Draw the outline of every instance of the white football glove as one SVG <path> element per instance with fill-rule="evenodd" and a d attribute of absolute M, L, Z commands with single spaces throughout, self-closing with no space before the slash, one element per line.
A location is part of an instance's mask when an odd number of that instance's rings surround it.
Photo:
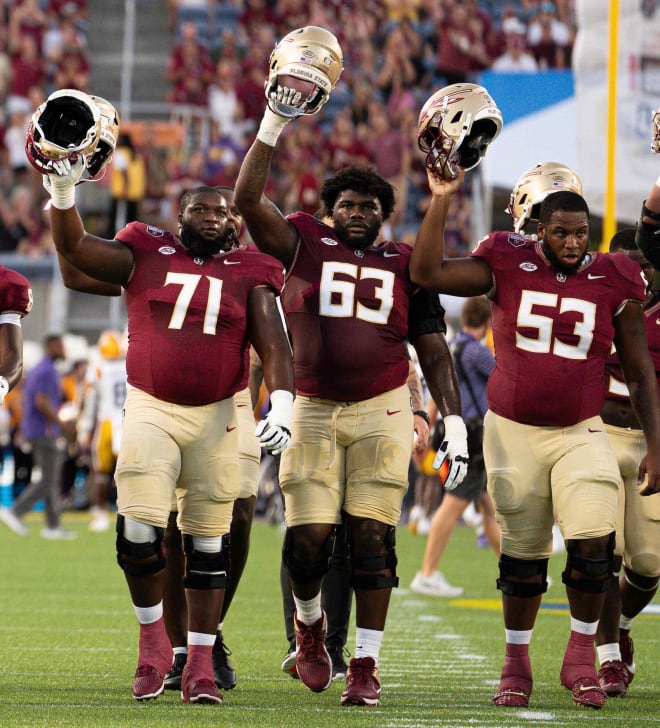
<path fill-rule="evenodd" d="M 43 186 L 49 193 L 53 207 L 63 210 L 75 206 L 75 187 L 86 168 L 86 163 L 84 158 L 81 154 L 73 164 L 67 159 L 53 160 L 49 163 L 54 171 L 43 177 Z"/>
<path fill-rule="evenodd" d="M 272 392 L 270 396 L 271 408 L 266 417 L 257 424 L 255 433 L 260 442 L 261 446 L 274 455 L 280 454 L 288 445 L 291 437 L 291 429 L 293 394 L 285 390 L 277 390 Z"/>
<path fill-rule="evenodd" d="M 2 405 L 5 397 L 9 391 L 9 385 L 7 379 L 3 376 L 0 375 L 0 405 Z"/>
<path fill-rule="evenodd" d="M 454 490 L 463 480 L 467 474 L 469 458 L 467 439 L 467 430 L 463 419 L 457 415 L 447 415 L 443 420 L 445 431 L 444 437 L 431 467 L 439 470 L 445 461 L 449 459 L 449 471 L 443 486 L 448 491 Z"/>
<path fill-rule="evenodd" d="M 652 117 L 653 129 L 654 137 L 651 146 L 652 151 L 656 153 L 660 153 L 660 108 L 652 112 Z"/>

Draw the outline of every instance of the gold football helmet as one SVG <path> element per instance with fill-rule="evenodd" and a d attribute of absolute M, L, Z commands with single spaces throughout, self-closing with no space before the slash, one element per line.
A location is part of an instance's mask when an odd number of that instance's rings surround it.
<path fill-rule="evenodd" d="M 52 171 L 51 161 L 67 159 L 73 162 L 82 154 L 87 161 L 94 152 L 99 141 L 101 129 L 100 111 L 90 95 L 75 89 L 63 89 L 54 92 L 35 111 L 28 126 L 25 150 L 29 161 L 41 174 L 47 174 Z"/>
<path fill-rule="evenodd" d="M 654 153 L 660 153 L 660 108 L 657 108 L 652 114 L 653 131 L 654 135 L 652 143 L 651 148 Z"/>
<path fill-rule="evenodd" d="M 326 102 L 332 90 L 338 81 L 343 69 L 343 56 L 341 48 L 334 34 L 323 28 L 316 26 L 308 26 L 291 31 L 277 43 L 271 54 L 269 64 L 269 75 L 265 85 L 265 93 L 270 109 L 281 116 L 291 117 L 317 113 Z M 278 76 L 287 76 L 312 84 L 311 92 L 304 98 L 297 98 L 294 103 L 286 103 L 278 98 Z"/>
<path fill-rule="evenodd" d="M 499 135 L 503 124 L 501 112 L 484 87 L 470 83 L 458 83 L 443 88 L 437 91 L 425 102 L 418 119 L 418 146 L 426 155 L 425 165 L 445 180 L 456 178 L 456 165 L 468 170 L 477 166 L 486 153 L 488 145 Z"/>
<path fill-rule="evenodd" d="M 109 360 L 121 358 L 124 354 L 121 338 L 121 334 L 117 331 L 108 329 L 103 331 L 100 335 L 97 343 L 98 349 L 102 357 Z"/>
<path fill-rule="evenodd" d="M 511 192 L 509 204 L 506 210 L 511 215 L 515 232 L 521 232 L 530 219 L 538 220 L 539 208 L 544 199 L 552 192 L 563 190 L 570 191 L 582 194 L 582 183 L 576 172 L 561 163 L 551 162 L 544 162 L 536 165 L 529 169 L 520 176 Z"/>
<path fill-rule="evenodd" d="M 100 174 L 110 161 L 116 147 L 119 133 L 120 123 L 118 112 L 110 102 L 99 96 L 91 95 L 92 99 L 99 109 L 100 115 L 100 135 L 97 147 L 87 162 L 87 171 L 90 179 L 98 179 Z"/>

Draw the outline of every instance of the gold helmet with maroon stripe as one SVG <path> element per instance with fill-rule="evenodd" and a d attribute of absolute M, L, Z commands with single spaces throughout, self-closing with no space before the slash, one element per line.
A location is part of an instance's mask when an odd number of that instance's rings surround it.
<path fill-rule="evenodd" d="M 518 179 L 511 193 L 508 206 L 506 210 L 511 215 L 515 232 L 521 232 L 530 219 L 538 220 L 540 206 L 544 199 L 552 192 L 564 190 L 582 194 L 582 183 L 577 173 L 564 164 L 555 162 L 542 162 L 525 171 Z"/>
<path fill-rule="evenodd" d="M 418 147 L 426 154 L 425 165 L 445 181 L 453 179 L 457 176 L 456 166 L 468 170 L 477 166 L 486 153 L 489 144 L 499 135 L 503 124 L 501 112 L 485 88 L 474 83 L 456 83 L 438 90 L 425 102 L 418 119 Z"/>
<path fill-rule="evenodd" d="M 343 69 L 343 54 L 336 36 L 327 29 L 317 26 L 307 26 L 291 31 L 277 43 L 271 54 L 269 64 L 269 75 L 265 85 L 265 93 L 270 109 L 281 116 L 290 117 L 316 113 L 322 108 L 339 79 Z M 287 79 L 300 93 L 293 103 L 287 98 L 288 104 L 277 98 L 278 87 L 287 86 Z"/>

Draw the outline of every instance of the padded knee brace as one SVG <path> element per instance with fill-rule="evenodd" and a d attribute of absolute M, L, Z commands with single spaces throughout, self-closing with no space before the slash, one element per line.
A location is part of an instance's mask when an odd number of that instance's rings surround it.
<path fill-rule="evenodd" d="M 162 545 L 165 529 L 139 523 L 118 514 L 116 524 L 116 548 L 118 565 L 128 574 L 136 576 L 147 576 L 155 574 L 165 568 L 165 560 Z M 127 525 L 129 532 L 139 530 L 143 532 L 143 536 L 134 535 L 127 537 Z"/>
<path fill-rule="evenodd" d="M 375 590 L 398 587 L 399 581 L 396 575 L 396 568 L 398 561 L 395 550 L 396 530 L 392 525 L 387 531 L 384 544 L 386 548 L 385 553 L 353 555 L 351 561 L 351 585 L 354 589 L 365 590 Z M 389 574 L 375 573 L 387 570 L 391 571 Z M 372 573 L 360 573 L 356 574 L 356 570 Z"/>
<path fill-rule="evenodd" d="M 614 577 L 615 565 L 614 547 L 615 543 L 615 535 L 613 531 L 609 536 L 604 558 L 597 558 L 585 557 L 575 554 L 577 540 L 571 539 L 565 542 L 567 554 L 566 567 L 562 575 L 562 580 L 564 584 L 578 591 L 595 594 L 606 592 Z M 578 572 L 582 578 L 578 579 L 570 577 L 573 571 Z"/>
<path fill-rule="evenodd" d="M 183 584 L 185 588 L 204 590 L 221 589 L 226 588 L 230 565 L 230 538 L 228 533 L 221 537 L 219 550 L 215 551 L 199 550 L 198 537 L 185 534 L 183 538 L 183 547 L 186 558 L 186 563 Z"/>
<path fill-rule="evenodd" d="M 542 559 L 524 560 L 502 554 L 499 563 L 500 576 L 497 580 L 497 588 L 505 594 L 518 597 L 532 597 L 540 595 L 546 592 L 548 587 L 547 576 L 548 559 Z M 541 574 L 541 582 L 523 582 L 510 580 L 506 577 L 529 578 Z"/>
<path fill-rule="evenodd" d="M 331 531 L 321 545 L 317 559 L 311 562 L 301 560 L 295 552 L 292 529 L 288 528 L 285 533 L 282 555 L 282 560 L 288 570 L 290 578 L 295 581 L 306 582 L 322 578 L 330 568 L 330 562 L 334 548 L 336 533 L 336 526 Z"/>

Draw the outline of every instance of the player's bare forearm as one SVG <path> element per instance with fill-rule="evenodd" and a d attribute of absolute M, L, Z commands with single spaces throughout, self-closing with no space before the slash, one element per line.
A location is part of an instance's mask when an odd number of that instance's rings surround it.
<path fill-rule="evenodd" d="M 246 154 L 240 169 L 235 187 L 234 200 L 243 217 L 251 237 L 260 250 L 281 260 L 287 268 L 291 262 L 297 245 L 297 233 L 274 203 L 267 198 L 264 194 L 269 174 L 274 148 L 256 139 Z"/>
<path fill-rule="evenodd" d="M 421 368 L 425 378 L 431 396 L 436 405 L 438 410 L 443 417 L 450 415 L 461 415 L 461 404 L 459 388 L 449 349 L 444 336 L 440 333 L 421 335 L 415 339 L 413 343 L 417 352 Z"/>
<path fill-rule="evenodd" d="M 409 361 L 409 372 L 407 381 L 407 385 L 410 392 L 412 410 L 424 410 L 425 406 L 423 395 L 421 382 L 415 366 L 412 361 Z"/>

